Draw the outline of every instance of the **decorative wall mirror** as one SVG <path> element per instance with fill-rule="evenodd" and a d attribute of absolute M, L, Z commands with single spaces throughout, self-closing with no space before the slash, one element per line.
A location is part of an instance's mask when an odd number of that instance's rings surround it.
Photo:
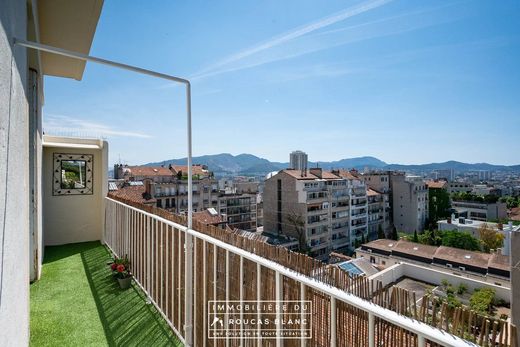
<path fill-rule="evenodd" d="M 74 154 L 54 153 L 53 156 L 54 167 L 53 178 L 53 195 L 93 195 L 93 155 L 83 154 Z"/>

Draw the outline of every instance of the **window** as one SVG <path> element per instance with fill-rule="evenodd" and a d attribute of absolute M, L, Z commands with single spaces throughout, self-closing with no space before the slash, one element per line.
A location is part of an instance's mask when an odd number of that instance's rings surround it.
<path fill-rule="evenodd" d="M 93 165 L 93 155 L 81 154 L 72 154 L 54 153 L 53 158 L 53 195 L 93 195 L 93 174 L 92 169 Z"/>
<path fill-rule="evenodd" d="M 383 265 L 386 265 L 386 261 L 381 261 L 382 266 Z"/>
<path fill-rule="evenodd" d="M 375 261 L 375 257 L 371 256 L 370 258 L 370 262 L 373 263 L 377 262 Z"/>

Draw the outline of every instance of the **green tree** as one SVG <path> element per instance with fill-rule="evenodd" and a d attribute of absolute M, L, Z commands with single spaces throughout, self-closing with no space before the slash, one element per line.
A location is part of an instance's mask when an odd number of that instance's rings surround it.
<path fill-rule="evenodd" d="M 390 239 L 394 240 L 398 240 L 399 238 L 397 230 L 395 226 L 394 226 L 392 230 L 392 232 L 390 238 Z"/>
<path fill-rule="evenodd" d="M 445 246 L 451 247 L 473 251 L 480 251 L 480 243 L 478 239 L 474 237 L 468 232 L 460 232 L 456 230 L 451 231 L 445 231 L 442 237 L 442 245 Z"/>
<path fill-rule="evenodd" d="M 309 250 L 306 243 L 305 232 L 305 222 L 302 216 L 295 211 L 291 211 L 288 217 L 288 222 L 292 225 L 297 236 L 298 242 L 298 249 L 300 253 L 305 253 Z M 280 233 L 280 231 L 277 232 Z"/>
<path fill-rule="evenodd" d="M 451 206 L 450 199 L 450 195 L 446 189 L 437 189 L 430 188 L 428 191 L 428 197 L 429 219 L 430 223 L 435 223 L 441 219 L 446 218 L 450 216 L 450 210 Z"/>
<path fill-rule="evenodd" d="M 495 296 L 495 290 L 490 288 L 480 288 L 479 290 L 475 290 L 470 299 L 470 308 L 480 313 L 485 314 L 491 313 Z"/>
<path fill-rule="evenodd" d="M 442 245 L 442 238 L 444 234 L 444 232 L 439 230 L 425 230 L 424 232 L 419 235 L 418 234 L 418 239 L 419 243 L 425 244 L 427 245 L 438 246 Z"/>
<path fill-rule="evenodd" d="M 481 242 L 482 247 L 485 252 L 489 253 L 491 249 L 497 249 L 503 247 L 504 235 L 490 227 L 486 222 L 479 227 L 480 244 Z"/>
<path fill-rule="evenodd" d="M 366 243 L 366 239 L 364 234 L 362 234 L 361 243 L 361 244 L 365 244 Z"/>
<path fill-rule="evenodd" d="M 414 230 L 413 241 L 414 242 L 418 243 L 419 241 L 418 237 L 417 230 Z"/>
<path fill-rule="evenodd" d="M 386 238 L 386 236 L 380 223 L 378 226 L 378 239 L 382 239 Z"/>

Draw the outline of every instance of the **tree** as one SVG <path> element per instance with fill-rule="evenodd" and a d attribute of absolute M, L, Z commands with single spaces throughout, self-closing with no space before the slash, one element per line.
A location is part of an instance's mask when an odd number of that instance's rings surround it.
<path fill-rule="evenodd" d="M 397 230 L 395 226 L 394 226 L 392 230 L 392 232 L 390 238 L 390 239 L 394 240 L 398 240 L 399 238 Z"/>
<path fill-rule="evenodd" d="M 417 230 L 414 230 L 413 241 L 413 242 L 418 243 L 419 241 L 417 233 Z"/>
<path fill-rule="evenodd" d="M 490 288 L 481 288 L 478 290 L 476 289 L 470 298 L 470 307 L 471 309 L 483 314 L 487 314 L 491 312 L 493 307 L 493 304 L 495 296 L 495 290 Z"/>
<path fill-rule="evenodd" d="M 495 249 L 503 247 L 504 235 L 498 231 L 493 229 L 487 223 L 483 223 L 478 229 L 480 238 L 480 242 L 482 246 L 482 248 L 485 252 L 489 253 L 491 249 Z"/>
<path fill-rule="evenodd" d="M 366 242 L 365 235 L 363 234 L 362 233 L 361 244 L 365 244 Z"/>
<path fill-rule="evenodd" d="M 378 239 L 382 239 L 386 238 L 386 236 L 380 223 L 378 226 Z"/>
<path fill-rule="evenodd" d="M 451 205 L 450 200 L 450 195 L 446 189 L 434 189 L 430 188 L 428 191 L 428 200 L 429 216 L 429 220 L 432 225 L 435 224 L 439 220 L 450 216 L 450 209 Z"/>
<path fill-rule="evenodd" d="M 307 248 L 305 233 L 305 222 L 302 216 L 294 211 L 291 211 L 288 216 L 288 220 L 291 225 L 292 225 L 297 236 L 298 242 L 298 248 L 301 253 L 306 253 L 308 249 Z"/>
<path fill-rule="evenodd" d="M 444 234 L 444 232 L 439 230 L 425 230 L 422 234 L 418 235 L 418 242 L 423 244 L 435 246 L 439 246 L 442 245 L 442 237 Z"/>
<path fill-rule="evenodd" d="M 442 245 L 444 246 L 451 247 L 473 251 L 480 251 L 480 243 L 478 239 L 474 237 L 468 232 L 460 232 L 456 230 L 450 231 L 445 231 L 442 237 Z"/>

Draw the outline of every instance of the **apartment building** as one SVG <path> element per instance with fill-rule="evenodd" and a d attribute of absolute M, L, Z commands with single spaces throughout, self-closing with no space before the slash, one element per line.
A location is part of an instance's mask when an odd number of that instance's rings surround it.
<path fill-rule="evenodd" d="M 450 194 L 453 193 L 460 193 L 464 192 L 468 193 L 472 192 L 473 186 L 471 183 L 466 182 L 462 182 L 456 181 L 458 182 L 449 182 L 448 185 L 448 191 Z"/>
<path fill-rule="evenodd" d="M 356 243 L 368 238 L 367 230 L 368 204 L 365 185 L 361 180 L 352 178 L 345 178 L 319 168 L 313 168 L 303 172 L 299 170 L 283 170 L 266 180 L 263 198 L 264 202 L 264 230 L 278 233 L 293 237 L 299 240 L 309 248 L 311 255 L 320 259 L 326 259 L 332 250 L 344 250 L 353 249 Z"/>
<path fill-rule="evenodd" d="M 220 191 L 218 198 L 218 203 L 217 210 L 222 219 L 227 222 L 228 226 L 233 229 L 239 229 L 247 231 L 256 232 L 257 226 L 257 194 L 245 194 L 232 192 Z"/>
<path fill-rule="evenodd" d="M 433 171 L 434 179 L 439 180 L 445 180 L 449 182 L 451 182 L 453 181 L 455 177 L 454 170 L 452 169 L 439 169 Z"/>
<path fill-rule="evenodd" d="M 382 214 L 383 217 L 382 222 L 382 228 L 385 233 L 389 233 L 393 227 L 392 202 L 392 197 L 391 180 L 395 172 L 387 171 L 370 171 L 362 174 L 360 177 L 365 183 L 367 187 L 381 196 L 380 198 L 375 196 L 371 198 L 372 201 L 377 200 L 383 200 L 383 211 L 378 212 L 378 216 L 372 218 L 377 218 Z"/>
<path fill-rule="evenodd" d="M 388 226 L 389 222 L 386 218 L 387 218 L 387 214 L 385 211 L 385 207 L 386 203 L 384 199 L 385 195 L 373 189 L 368 188 L 367 192 L 368 206 L 368 238 L 370 241 L 378 238 L 379 229 L 384 232 Z"/>
<path fill-rule="evenodd" d="M 393 175 L 392 178 L 393 212 L 393 222 L 398 231 L 403 231 L 409 233 L 424 231 L 425 224 L 428 216 L 428 192 L 426 184 L 421 177 L 417 176 Z"/>
<path fill-rule="evenodd" d="M 128 182 L 137 181 L 150 181 L 148 192 L 155 200 L 156 206 L 178 214 L 185 213 L 188 207 L 188 183 L 186 174 L 189 169 L 185 166 L 180 165 L 158 166 L 131 166 L 116 164 L 114 167 L 114 177 Z M 212 174 L 205 166 L 199 165 L 193 165 L 192 169 L 193 175 L 193 211 L 202 211 L 208 208 L 218 208 L 218 182 L 213 178 Z"/>
<path fill-rule="evenodd" d="M 452 200 L 452 206 L 457 212 L 457 216 L 468 218 L 473 220 L 482 221 L 492 221 L 507 218 L 507 208 L 506 203 L 500 202 L 499 201 L 495 202 L 465 201 L 458 201 Z"/>
<path fill-rule="evenodd" d="M 290 168 L 294 170 L 306 171 L 308 167 L 308 156 L 305 152 L 297 150 L 290 153 Z"/>

